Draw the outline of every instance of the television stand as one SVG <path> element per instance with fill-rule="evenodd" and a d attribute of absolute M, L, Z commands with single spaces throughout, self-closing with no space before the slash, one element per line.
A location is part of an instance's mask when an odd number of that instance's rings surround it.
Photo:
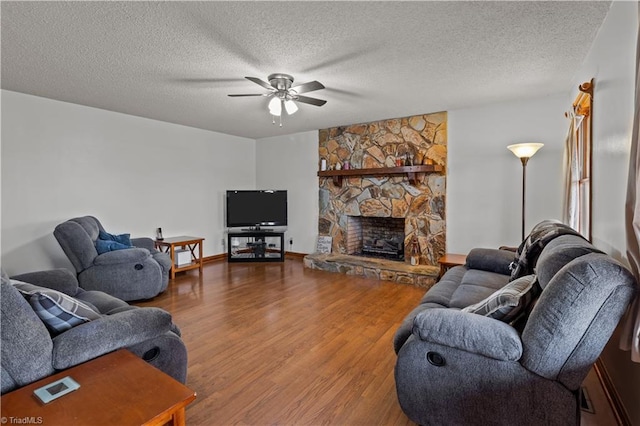
<path fill-rule="evenodd" d="M 227 258 L 228 262 L 283 262 L 285 257 L 284 246 L 284 232 L 267 229 L 253 230 L 228 231 L 227 236 Z"/>

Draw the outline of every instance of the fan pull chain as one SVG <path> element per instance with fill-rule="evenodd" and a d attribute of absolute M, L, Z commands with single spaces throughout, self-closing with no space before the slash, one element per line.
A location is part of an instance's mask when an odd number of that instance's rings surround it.
<path fill-rule="evenodd" d="M 280 122 L 279 127 L 282 127 L 282 115 L 278 118 L 280 118 Z"/>

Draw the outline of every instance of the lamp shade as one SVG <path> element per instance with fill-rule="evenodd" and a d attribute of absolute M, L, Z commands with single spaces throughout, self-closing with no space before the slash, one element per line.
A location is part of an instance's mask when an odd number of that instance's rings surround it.
<path fill-rule="evenodd" d="M 513 152 L 518 158 L 529 158 L 533 156 L 538 150 L 545 145 L 541 143 L 522 143 L 518 144 L 513 144 L 506 147 Z"/>
<path fill-rule="evenodd" d="M 288 100 L 284 102 L 284 104 L 285 108 L 288 115 L 291 115 L 298 111 L 298 108 L 296 104 L 293 100 Z"/>
<path fill-rule="evenodd" d="M 277 97 L 273 97 L 275 98 L 272 98 L 268 105 L 269 110 L 272 115 L 275 116 L 280 116 L 282 112 L 282 106 L 281 99 Z"/>

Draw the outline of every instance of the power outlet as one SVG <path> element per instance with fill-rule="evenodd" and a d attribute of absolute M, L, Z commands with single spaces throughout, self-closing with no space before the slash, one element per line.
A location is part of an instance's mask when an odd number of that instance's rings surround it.
<path fill-rule="evenodd" d="M 289 241 L 289 245 L 292 246 L 293 244 L 293 238 L 290 238 Z"/>

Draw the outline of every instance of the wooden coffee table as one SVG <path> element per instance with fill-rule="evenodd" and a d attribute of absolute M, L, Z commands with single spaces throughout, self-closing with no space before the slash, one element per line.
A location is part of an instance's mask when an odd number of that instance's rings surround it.
<path fill-rule="evenodd" d="M 26 418 L 34 420 L 33 424 L 54 425 L 123 425 L 185 425 L 185 407 L 196 398 L 196 393 L 160 370 L 150 365 L 127 350 L 122 349 L 51 376 L 1 396 L 1 415 L 3 424 L 14 424 L 19 420 Z M 71 377 L 80 384 L 80 388 L 44 405 L 33 393 L 34 390 L 67 376 Z"/>
<path fill-rule="evenodd" d="M 202 274 L 203 262 L 203 257 L 202 244 L 205 239 L 201 237 L 185 236 L 178 236 L 166 238 L 162 240 L 155 240 L 155 245 L 157 249 L 170 254 L 172 264 L 171 273 L 171 279 L 174 279 L 176 272 L 184 271 L 198 268 L 200 274 Z M 186 248 L 190 250 L 191 259 L 191 263 L 180 266 L 176 265 L 175 254 L 176 247 Z"/>

